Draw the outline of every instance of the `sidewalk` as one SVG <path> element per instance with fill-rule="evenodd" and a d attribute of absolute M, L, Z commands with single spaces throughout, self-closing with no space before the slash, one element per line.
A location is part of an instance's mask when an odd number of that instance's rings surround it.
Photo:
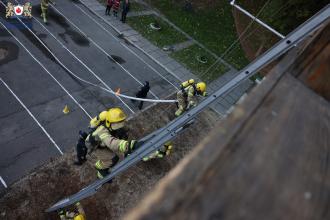
<path fill-rule="evenodd" d="M 109 25 L 114 30 L 118 33 L 120 38 L 122 38 L 127 42 L 131 44 L 156 63 L 166 70 L 168 74 L 165 77 L 170 81 L 183 81 L 191 78 L 198 79 L 198 78 L 186 68 L 168 55 L 169 54 L 151 43 L 128 25 L 121 22 L 112 16 L 104 16 L 105 7 L 96 0 L 80 0 L 81 3 L 98 17 Z M 227 94 L 218 98 L 214 104 L 210 107 L 223 117 L 227 115 L 231 111 L 232 107 L 254 84 L 251 80 L 247 80 L 234 89 L 234 90 Z M 208 93 L 211 94 L 233 78 L 237 73 L 236 69 L 232 68 L 230 64 L 226 63 L 226 66 L 230 67 L 229 71 L 208 85 Z M 166 21 L 176 29 L 183 33 L 185 33 L 157 12 L 148 10 L 147 14 L 153 13 Z M 146 13 L 144 12 L 135 13 L 131 12 L 134 16 L 144 15 Z M 196 43 L 188 34 L 190 40 Z"/>

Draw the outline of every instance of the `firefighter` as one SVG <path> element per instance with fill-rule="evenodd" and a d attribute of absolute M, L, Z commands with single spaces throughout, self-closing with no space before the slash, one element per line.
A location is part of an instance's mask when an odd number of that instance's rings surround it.
<path fill-rule="evenodd" d="M 91 119 L 89 127 L 89 133 L 90 133 L 94 132 L 97 128 L 97 127 L 101 125 L 105 125 L 106 118 L 110 110 L 109 108 L 109 111 L 102 111 L 98 116 Z M 127 130 L 123 127 L 116 129 L 111 129 L 109 130 L 113 136 L 114 136 L 120 139 L 127 139 L 128 137 Z M 110 118 L 111 116 L 111 112 L 113 112 L 113 109 L 110 113 Z"/>
<path fill-rule="evenodd" d="M 60 211 L 59 214 L 61 220 L 86 220 L 85 213 L 85 212 L 80 202 L 77 202 L 75 205 L 75 209 L 77 210 L 71 211 L 66 211 L 66 212 L 63 210 Z"/>
<path fill-rule="evenodd" d="M 181 88 L 177 93 L 178 109 L 175 113 L 176 116 L 180 116 L 183 112 L 197 105 L 197 95 L 205 96 L 207 95 L 206 90 L 206 85 L 204 82 L 200 82 L 196 84 L 195 85 L 195 80 L 191 79 L 187 81 L 186 81 L 181 84 Z"/>
<path fill-rule="evenodd" d="M 97 116 L 92 119 L 91 119 L 88 131 L 88 133 L 87 133 L 83 131 L 79 131 L 79 136 L 78 141 L 76 146 L 76 150 L 77 160 L 75 161 L 74 162 L 75 165 L 79 166 L 83 164 L 86 160 L 86 158 L 88 150 L 86 146 L 85 141 L 88 135 L 89 134 L 96 130 L 96 128 L 100 125 L 104 124 L 106 118 L 107 112 L 108 111 L 103 111 Z"/>
<path fill-rule="evenodd" d="M 122 134 L 127 132 L 120 132 L 124 128 L 126 117 L 125 113 L 119 108 L 112 108 L 108 110 L 104 121 L 101 122 L 92 133 L 87 136 L 86 141 L 86 145 L 92 157 L 96 158 L 95 166 L 97 170 L 97 177 L 101 179 L 105 176 L 110 173 L 110 169 L 118 162 L 120 158 L 124 158 L 140 146 L 140 144 L 135 140 L 127 140 L 127 134 Z"/>
<path fill-rule="evenodd" d="M 42 12 L 41 16 L 43 19 L 44 23 L 47 23 L 47 12 L 49 4 L 49 2 L 53 4 L 54 6 L 55 4 L 56 3 L 52 0 L 41 0 L 41 5 L 40 3 L 41 8 L 41 12 Z"/>

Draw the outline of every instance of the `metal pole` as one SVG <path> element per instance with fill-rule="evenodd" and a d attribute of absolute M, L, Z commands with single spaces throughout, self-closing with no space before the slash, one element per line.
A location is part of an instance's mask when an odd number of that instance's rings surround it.
<path fill-rule="evenodd" d="M 280 33 L 262 21 L 256 17 L 251 14 L 247 11 L 236 4 L 235 5 L 235 0 L 234 0 L 230 2 L 230 4 L 248 16 L 266 28 L 278 36 L 283 39 L 286 37 Z"/>

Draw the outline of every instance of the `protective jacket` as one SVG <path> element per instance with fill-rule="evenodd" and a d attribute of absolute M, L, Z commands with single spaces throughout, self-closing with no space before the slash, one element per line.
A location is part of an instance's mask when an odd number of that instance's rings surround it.
<path fill-rule="evenodd" d="M 182 113 L 191 107 L 193 107 L 197 105 L 197 96 L 196 98 L 197 93 L 195 85 L 193 84 L 194 85 L 190 85 L 185 88 L 183 88 L 177 92 L 178 109 L 175 114 L 177 116 L 181 115 Z"/>
<path fill-rule="evenodd" d="M 124 157 L 128 154 L 132 152 L 135 148 L 137 146 L 136 141 L 129 141 L 124 139 L 120 139 L 111 134 L 110 130 L 103 125 L 101 125 L 96 128 L 96 130 L 89 135 L 86 139 L 86 145 L 92 158 L 96 160 L 95 166 L 98 171 L 97 175 L 100 178 L 102 178 L 110 172 L 110 168 L 114 166 L 119 160 L 119 159 Z"/>

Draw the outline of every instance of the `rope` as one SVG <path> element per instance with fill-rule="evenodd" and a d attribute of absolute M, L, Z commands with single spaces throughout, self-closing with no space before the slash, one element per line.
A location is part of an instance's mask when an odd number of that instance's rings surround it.
<path fill-rule="evenodd" d="M 62 67 L 70 74 L 77 79 L 85 83 L 98 88 L 105 91 L 118 97 L 123 98 L 134 100 L 147 102 L 162 103 L 174 103 L 178 101 L 176 100 L 169 100 L 153 99 L 149 99 L 139 98 L 122 94 L 115 92 L 114 91 L 103 87 L 91 82 L 84 79 L 78 76 L 65 66 L 57 57 L 33 32 L 17 17 L 17 18 L 25 27 L 29 29 L 32 34 L 37 38 L 39 39 L 39 41 L 47 50 Z M 3 6 L 6 7 L 6 5 L 1 1 L 0 1 Z"/>
<path fill-rule="evenodd" d="M 275 16 L 288 7 L 292 0 L 288 0 L 287 2 L 276 11 L 269 16 L 267 17 L 270 18 L 271 18 Z M 257 28 L 258 27 L 254 28 L 254 30 L 251 30 L 251 32 L 245 36 L 244 37 L 244 38 L 239 41 L 243 41 L 245 40 L 253 34 L 257 29 Z M 238 46 L 237 41 L 235 47 L 231 51 L 226 54 L 227 55 L 233 52 Z M 217 70 L 216 69 L 216 68 L 210 72 L 208 73 L 212 73 Z M 256 18 L 259 16 L 258 14 Z M 267 1 L 265 4 L 267 3 L 268 5 Z M 208 76 L 207 80 L 209 78 Z"/>
<path fill-rule="evenodd" d="M 217 60 L 202 73 L 200 77 L 202 78 L 208 71 L 216 65 L 217 65 L 217 63 L 225 57 L 229 52 L 240 40 L 243 36 L 245 34 L 255 21 L 262 12 L 266 6 L 270 3 L 270 0 L 268 0 L 259 11 L 255 17 L 249 24 L 239 36 L 226 50 Z"/>
<path fill-rule="evenodd" d="M 291 2 L 293 0 L 290 0 L 288 1 L 275 12 L 270 15 L 269 18 L 271 18 L 275 16 L 283 10 L 286 9 Z M 254 29 L 250 31 L 251 32 L 247 34 L 239 41 L 243 42 L 254 33 L 257 29 L 257 27 L 255 28 Z M 234 50 L 235 49 L 240 45 L 238 44 L 236 44 L 234 48 L 234 49 L 232 49 L 229 53 L 228 51 L 227 55 L 233 52 Z M 214 73 L 212 72 L 216 71 L 216 67 L 214 70 L 209 73 Z M 209 78 L 210 77 L 206 78 L 209 79 Z"/>

